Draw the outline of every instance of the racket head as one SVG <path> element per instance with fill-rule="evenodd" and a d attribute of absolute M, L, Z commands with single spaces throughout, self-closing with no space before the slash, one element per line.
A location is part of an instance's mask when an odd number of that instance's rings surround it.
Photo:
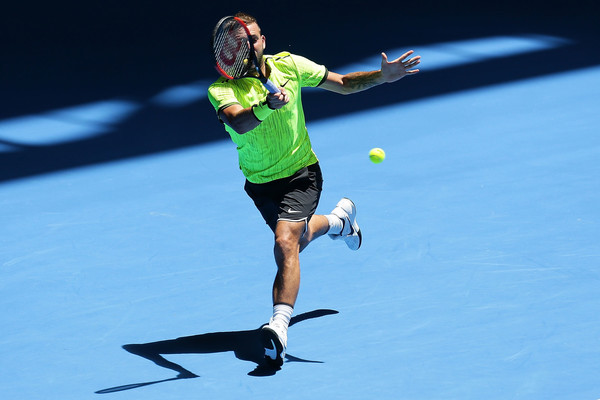
<path fill-rule="evenodd" d="M 255 69 L 251 67 L 255 62 L 256 55 L 253 50 L 250 32 L 244 22 L 240 18 L 229 16 L 221 19 L 214 28 L 212 42 L 213 50 L 217 71 L 223 76 L 229 79 L 237 79 L 246 76 L 249 71 Z"/>

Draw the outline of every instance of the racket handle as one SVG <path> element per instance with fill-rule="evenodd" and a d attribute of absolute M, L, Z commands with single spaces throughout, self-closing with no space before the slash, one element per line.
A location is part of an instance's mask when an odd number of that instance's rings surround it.
<path fill-rule="evenodd" d="M 268 79 L 262 84 L 269 90 L 269 92 L 273 94 L 280 93 L 280 91 L 275 84 Z"/>

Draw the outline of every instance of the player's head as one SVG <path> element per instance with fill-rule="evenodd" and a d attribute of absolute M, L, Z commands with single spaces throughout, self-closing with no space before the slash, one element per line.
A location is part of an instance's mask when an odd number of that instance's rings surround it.
<path fill-rule="evenodd" d="M 257 58 L 258 62 L 262 65 L 263 61 L 263 54 L 266 47 L 266 42 L 265 37 L 266 36 L 262 35 L 260 27 L 257 22 L 256 18 L 246 13 L 242 12 L 238 12 L 235 16 L 243 21 L 247 26 L 254 40 L 253 46 L 256 53 Z"/>

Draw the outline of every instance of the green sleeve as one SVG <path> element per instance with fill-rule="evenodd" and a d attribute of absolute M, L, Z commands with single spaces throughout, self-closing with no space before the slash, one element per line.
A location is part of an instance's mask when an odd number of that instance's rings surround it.
<path fill-rule="evenodd" d="M 302 56 L 292 55 L 291 56 L 297 68 L 300 83 L 302 87 L 314 87 L 318 86 L 326 79 L 328 71 L 326 67 L 323 65 L 318 64 Z"/>

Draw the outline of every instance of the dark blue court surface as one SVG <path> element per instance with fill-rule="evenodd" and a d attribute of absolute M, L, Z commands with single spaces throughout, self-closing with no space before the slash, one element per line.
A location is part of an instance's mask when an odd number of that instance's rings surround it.
<path fill-rule="evenodd" d="M 600 399 L 600 271 L 600 63 L 587 34 L 532 29 L 520 32 L 486 32 L 413 44 L 404 40 L 390 47 L 368 46 L 351 63 L 330 65 L 335 72 L 377 67 L 378 51 L 385 50 L 392 59 L 411 47 L 424 57 L 420 75 L 349 98 L 309 90 L 305 96 L 309 132 L 324 173 L 325 187 L 318 212 L 327 214 L 343 195 L 355 201 L 365 242 L 357 253 L 324 236 L 301 254 L 302 284 L 289 334 L 288 359 L 279 372 L 263 368 L 257 329 L 271 317 L 271 286 L 275 270 L 271 234 L 245 192 L 234 145 L 224 135 L 205 97 L 211 73 L 139 92 L 135 96 L 107 95 L 8 112 L 0 122 L 0 157 L 3 169 L 0 187 L 0 346 L 2 399 L 404 399 Z M 382 147 L 388 156 L 379 166 L 369 162 L 368 150 Z M 194 113 L 202 115 L 199 127 L 194 124 Z"/>

